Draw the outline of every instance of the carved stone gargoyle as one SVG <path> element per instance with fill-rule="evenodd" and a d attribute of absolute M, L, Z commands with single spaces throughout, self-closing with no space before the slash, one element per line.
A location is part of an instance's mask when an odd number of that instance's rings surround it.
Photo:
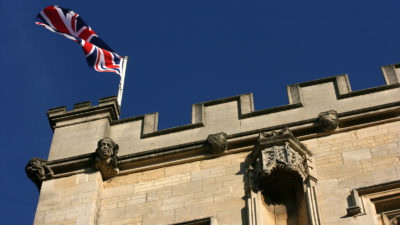
<path fill-rule="evenodd" d="M 108 179 L 115 176 L 119 173 L 117 155 L 119 147 L 111 138 L 107 137 L 104 138 L 98 141 L 98 146 L 95 153 L 94 165 L 95 169 L 101 170 L 100 171 L 104 179 Z"/>
<path fill-rule="evenodd" d="M 223 132 L 219 132 L 221 133 L 211 134 L 207 137 L 207 143 L 206 145 L 211 152 L 215 154 L 222 154 L 227 148 L 227 134 Z"/>
<path fill-rule="evenodd" d="M 43 181 L 47 179 L 52 177 L 54 174 L 50 167 L 47 166 L 47 160 L 35 157 L 31 158 L 33 159 L 30 159 L 25 167 L 25 171 L 29 179 L 33 180 L 32 181 L 37 187 L 40 190 Z"/>
<path fill-rule="evenodd" d="M 325 131 L 332 131 L 336 129 L 338 127 L 339 123 L 337 112 L 335 110 L 331 110 L 326 112 L 321 112 L 318 117 L 318 124 L 321 129 Z"/>

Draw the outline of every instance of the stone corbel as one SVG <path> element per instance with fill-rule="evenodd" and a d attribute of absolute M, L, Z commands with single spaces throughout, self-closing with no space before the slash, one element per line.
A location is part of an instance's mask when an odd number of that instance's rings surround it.
<path fill-rule="evenodd" d="M 227 134 L 223 132 L 219 132 L 221 133 L 211 134 L 207 137 L 207 139 L 206 146 L 209 151 L 214 154 L 221 154 L 225 152 L 227 148 Z"/>
<path fill-rule="evenodd" d="M 35 157 L 28 161 L 28 162 L 26 166 L 25 167 L 25 171 L 28 177 L 37 187 L 40 190 L 43 181 L 50 178 L 54 175 L 54 173 L 51 168 L 47 166 L 47 160 Z"/>
<path fill-rule="evenodd" d="M 334 110 L 329 110 L 331 111 L 322 112 L 319 114 L 318 119 L 318 124 L 321 129 L 325 131 L 333 131 L 337 128 L 339 124 L 338 115 L 336 111 Z"/>
<path fill-rule="evenodd" d="M 95 153 L 94 164 L 95 169 L 99 170 L 101 172 L 103 179 L 108 179 L 113 177 L 119 174 L 118 161 L 118 160 L 117 156 L 119 147 L 111 138 L 107 137 L 104 138 L 98 141 L 98 146 Z"/>

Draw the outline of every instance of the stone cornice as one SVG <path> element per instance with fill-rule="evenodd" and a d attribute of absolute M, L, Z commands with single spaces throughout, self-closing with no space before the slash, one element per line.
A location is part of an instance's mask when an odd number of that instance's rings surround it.
<path fill-rule="evenodd" d="M 259 133 L 277 130 L 287 127 L 293 132 L 293 137 L 289 137 L 288 135 L 284 135 L 280 138 L 282 142 L 288 141 L 295 137 L 301 140 L 338 133 L 344 132 L 362 127 L 400 120 L 399 114 L 400 112 L 400 101 L 396 104 L 384 105 L 380 107 L 356 111 L 339 115 L 339 128 L 332 132 L 327 132 L 320 129 L 317 124 L 317 118 L 312 120 L 302 121 L 292 124 L 283 124 L 280 126 L 268 127 L 261 130 L 255 130 L 251 132 L 246 132 L 231 134 L 227 136 L 227 150 L 221 154 L 214 154 L 210 152 L 206 144 L 206 140 L 199 141 L 159 148 L 143 152 L 139 152 L 126 155 L 118 156 L 118 160 L 120 175 L 148 170 L 173 165 L 213 158 L 245 151 L 250 152 L 257 143 Z M 53 178 L 61 177 L 93 170 L 93 163 L 94 153 L 92 153 L 61 159 L 48 161 L 47 165 L 53 170 L 54 174 Z M 266 139 L 260 143 L 264 146 L 269 146 L 268 139 Z M 280 141 L 275 139 L 273 143 L 276 143 Z M 306 153 L 312 156 L 312 151 Z M 303 145 L 298 148 L 306 149 Z"/>
<path fill-rule="evenodd" d="M 48 165 L 54 169 L 55 176 L 81 170 L 86 170 L 88 161 L 91 157 L 92 148 L 99 139 L 108 136 L 120 145 L 120 151 L 118 157 L 121 174 L 131 171 L 137 171 L 190 161 L 219 156 L 211 153 L 205 147 L 207 135 L 222 132 L 227 134 L 227 150 L 221 155 L 250 150 L 254 145 L 260 132 L 272 131 L 288 127 L 300 141 L 312 138 L 329 135 L 378 124 L 390 122 L 399 120 L 400 106 L 400 72 L 397 64 L 381 67 L 387 84 L 381 86 L 352 92 L 347 74 L 287 86 L 289 104 L 255 111 L 252 93 L 195 104 L 192 107 L 192 119 L 191 124 L 166 129 L 158 130 L 158 113 L 152 113 L 119 120 L 119 108 L 115 97 L 101 99 L 96 107 L 87 102 L 75 104 L 74 109 L 68 112 L 64 106 L 48 110 L 48 118 L 53 129 L 70 126 L 72 129 L 59 129 L 53 140 Z M 327 122 L 331 121 L 332 126 L 323 128 L 321 121 Z M 74 144 L 73 152 L 67 149 Z M 89 124 L 82 126 L 76 126 L 83 123 Z"/>

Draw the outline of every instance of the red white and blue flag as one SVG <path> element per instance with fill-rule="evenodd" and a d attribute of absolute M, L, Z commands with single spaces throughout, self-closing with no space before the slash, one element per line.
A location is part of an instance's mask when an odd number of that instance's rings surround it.
<path fill-rule="evenodd" d="M 113 72 L 121 75 L 122 65 L 122 58 L 103 41 L 96 34 L 83 20 L 77 13 L 69 9 L 61 8 L 57 6 L 48 6 L 37 15 L 38 21 L 36 24 L 44 27 L 51 31 L 62 35 L 78 43 L 82 46 L 84 52 L 89 66 L 100 72 Z"/>

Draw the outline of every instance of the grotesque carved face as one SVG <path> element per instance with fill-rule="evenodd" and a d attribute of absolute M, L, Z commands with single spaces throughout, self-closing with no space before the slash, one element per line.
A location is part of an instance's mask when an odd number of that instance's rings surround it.
<path fill-rule="evenodd" d="M 47 178 L 54 176 L 54 172 L 46 165 L 47 161 L 46 160 L 34 157 L 30 160 L 29 161 L 25 167 L 25 170 L 28 177 L 40 188 L 41 184 L 41 182 Z"/>
<path fill-rule="evenodd" d="M 25 168 L 27 173 L 30 173 L 35 175 L 39 177 L 39 178 L 45 175 L 45 172 L 43 168 L 43 160 L 35 157 L 30 160 L 29 161 Z"/>
<path fill-rule="evenodd" d="M 207 139 L 208 143 L 211 148 L 210 150 L 214 153 L 218 153 L 218 154 L 222 153 L 226 150 L 227 146 L 227 134 L 223 132 L 220 133 L 212 134 L 207 137 Z"/>
<path fill-rule="evenodd" d="M 117 149 L 117 145 L 113 142 L 111 138 L 106 137 L 106 138 L 101 139 L 98 143 L 97 153 L 100 158 L 103 159 L 107 159 L 111 157 L 116 153 Z"/>
<path fill-rule="evenodd" d="M 321 128 L 326 131 L 331 131 L 336 129 L 339 123 L 337 112 L 333 110 L 330 111 L 321 113 L 320 112 L 319 119 L 319 123 Z"/>

